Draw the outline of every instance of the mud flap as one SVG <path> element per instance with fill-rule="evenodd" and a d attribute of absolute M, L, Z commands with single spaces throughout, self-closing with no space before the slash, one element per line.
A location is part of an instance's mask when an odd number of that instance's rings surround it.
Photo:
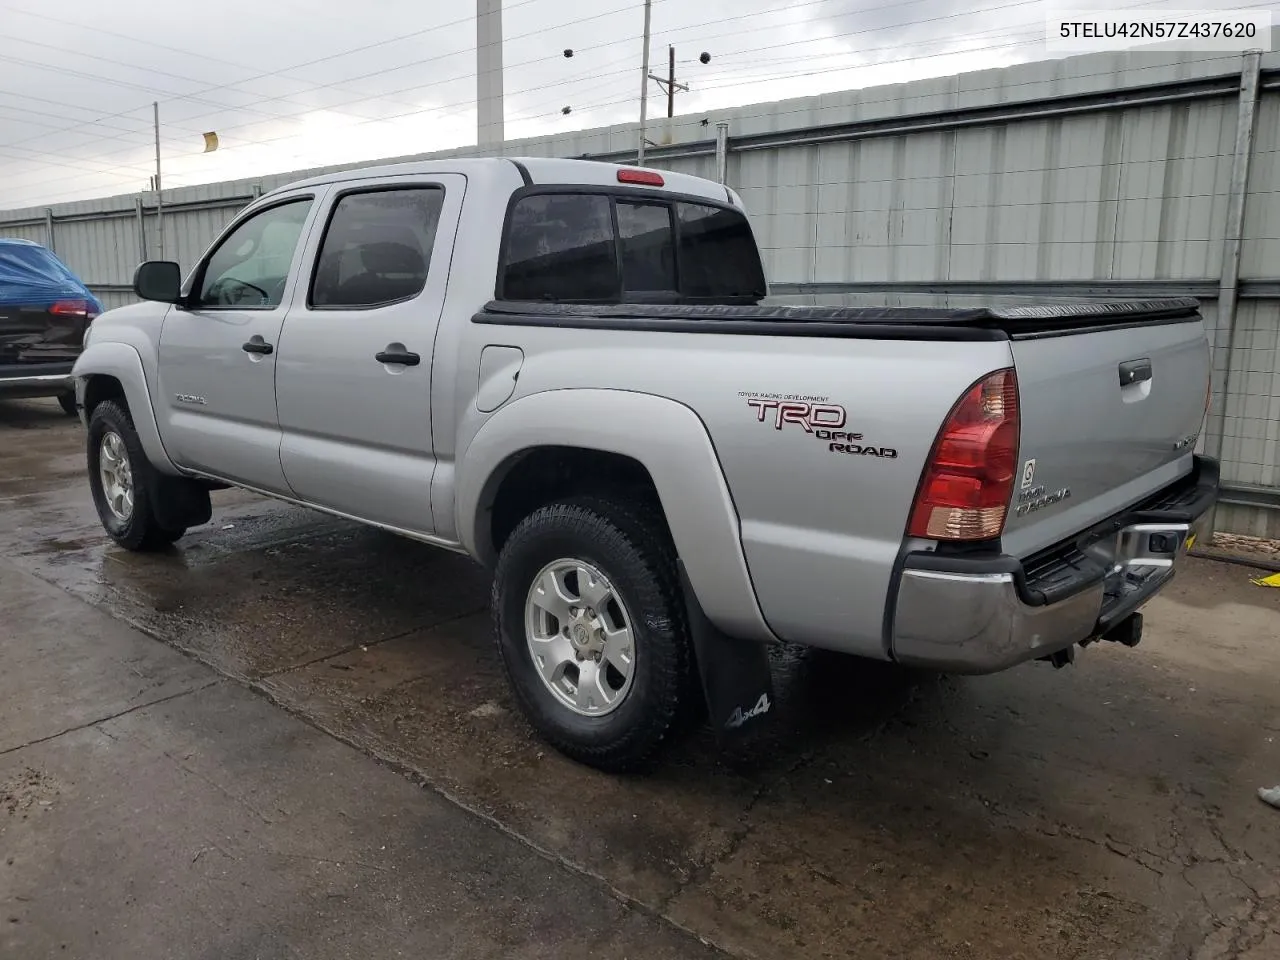
<path fill-rule="evenodd" d="M 156 521 L 162 528 L 175 530 L 186 529 L 207 523 L 211 518 L 211 503 L 208 490 L 197 482 L 187 478 L 171 477 L 153 471 L 155 482 L 151 484 L 151 505 Z"/>
<path fill-rule="evenodd" d="M 762 643 L 731 638 L 722 633 L 706 616 L 696 597 L 682 561 L 677 560 L 681 590 L 684 596 L 697 665 L 711 723 L 721 745 L 746 739 L 766 724 L 765 720 L 774 710 L 774 696 L 767 646 Z"/>

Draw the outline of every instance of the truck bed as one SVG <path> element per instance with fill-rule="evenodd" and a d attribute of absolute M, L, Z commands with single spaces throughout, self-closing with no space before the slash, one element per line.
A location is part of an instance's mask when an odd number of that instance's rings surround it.
<path fill-rule="evenodd" d="M 678 400 L 699 413 L 716 450 L 741 518 L 741 535 L 755 587 L 777 635 L 859 653 L 882 641 L 879 613 L 898 551 L 931 549 L 929 542 L 904 539 L 910 509 L 932 446 L 953 405 L 981 378 L 1002 368 L 1015 370 L 1020 418 L 1016 476 L 1000 541 L 986 546 L 1024 561 L 1070 544 L 1097 524 L 1134 507 L 1192 474 L 1194 446 L 1204 417 L 1209 368 L 1208 342 L 1196 299 L 1154 299 L 950 306 L 900 306 L 490 303 L 473 317 L 473 324 L 507 328 L 499 342 L 520 344 L 528 357 L 520 375 L 523 391 L 563 386 L 564 350 L 573 353 L 573 367 L 594 387 L 651 392 Z M 862 440 L 835 453 L 844 435 L 822 438 L 820 424 L 763 423 L 752 398 L 802 407 L 807 401 L 837 405 L 839 417 Z M 837 595 L 849 606 L 839 630 L 819 610 Z"/>

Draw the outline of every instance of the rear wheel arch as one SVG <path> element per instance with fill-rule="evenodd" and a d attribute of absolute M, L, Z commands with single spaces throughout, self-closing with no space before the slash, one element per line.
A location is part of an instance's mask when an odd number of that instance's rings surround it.
<path fill-rule="evenodd" d="M 508 457 L 487 479 L 481 498 L 482 517 L 477 521 L 477 547 L 483 563 L 492 565 L 507 539 L 523 519 L 547 504 L 572 497 L 593 496 L 603 499 L 634 498 L 656 508 L 665 523 L 666 518 L 655 483 L 647 467 L 636 457 L 593 448 L 564 445 L 546 445 L 522 450 Z"/>
<path fill-rule="evenodd" d="M 568 487 L 553 485 L 556 500 L 574 494 L 639 496 L 658 508 L 699 602 L 712 622 L 728 635 L 763 641 L 776 639 L 758 606 L 742 543 L 739 518 L 711 438 L 701 418 L 686 405 L 666 397 L 629 391 L 584 388 L 543 391 L 515 400 L 490 416 L 460 451 L 454 509 L 461 540 L 467 551 L 491 569 L 513 516 L 536 509 L 549 491 L 542 482 L 522 486 L 521 479 L 545 476 L 548 461 L 573 464 Z"/>

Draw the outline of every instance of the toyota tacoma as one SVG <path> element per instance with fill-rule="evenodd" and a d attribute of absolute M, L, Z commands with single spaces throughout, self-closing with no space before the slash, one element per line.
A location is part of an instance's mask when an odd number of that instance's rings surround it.
<path fill-rule="evenodd" d="M 496 646 L 522 712 L 545 739 L 572 758 L 615 772 L 650 762 L 690 716 L 705 715 L 723 735 L 759 724 L 772 710 L 767 648 L 781 641 L 953 673 L 994 673 L 1033 659 L 1065 665 L 1078 645 L 1141 638 L 1141 606 L 1167 584 L 1218 493 L 1217 463 L 1194 453 L 1208 398 L 1211 356 L 1197 301 L 1178 298 L 974 308 L 785 306 L 770 300 L 758 247 L 738 194 L 718 183 L 675 173 L 586 161 L 494 158 L 410 163 L 327 174 L 269 192 L 242 210 L 184 278 L 176 262 L 143 262 L 134 277 L 139 303 L 106 312 L 93 323 L 73 374 L 87 434 L 88 481 L 106 533 L 128 550 L 161 549 L 211 517 L 209 490 L 233 485 L 468 555 L 492 570 Z"/>

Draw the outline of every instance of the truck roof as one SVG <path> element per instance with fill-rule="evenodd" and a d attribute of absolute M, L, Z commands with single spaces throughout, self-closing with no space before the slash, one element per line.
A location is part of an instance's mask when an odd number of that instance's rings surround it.
<path fill-rule="evenodd" d="M 556 158 L 492 157 L 412 161 L 348 169 L 295 181 L 271 191 L 267 196 L 289 189 L 377 177 L 452 173 L 479 177 L 504 167 L 518 169 L 522 166 L 534 184 L 560 185 L 565 184 L 618 185 L 617 170 L 637 168 L 633 165 L 618 164 L 578 159 Z M 653 170 L 662 176 L 665 190 L 722 202 L 736 199 L 725 186 L 706 179 L 664 170 Z"/>

